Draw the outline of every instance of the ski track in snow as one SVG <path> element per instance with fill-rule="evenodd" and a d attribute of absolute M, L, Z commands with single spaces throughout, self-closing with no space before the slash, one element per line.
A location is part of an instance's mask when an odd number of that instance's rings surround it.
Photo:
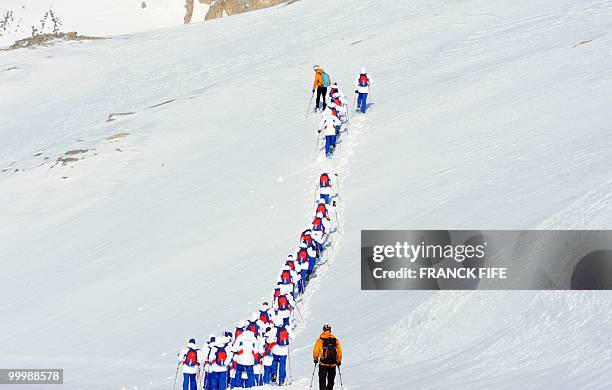
<path fill-rule="evenodd" d="M 308 304 L 311 299 L 320 289 L 321 282 L 333 264 L 334 256 L 340 247 L 344 222 L 343 215 L 345 204 L 345 195 L 342 191 L 341 181 L 350 173 L 349 164 L 351 158 L 359 144 L 359 139 L 365 127 L 365 114 L 354 112 L 349 117 L 348 123 L 343 124 L 338 146 L 335 151 L 332 159 L 327 159 L 320 148 L 316 152 L 315 160 L 312 165 L 309 176 L 305 182 L 304 192 L 306 203 L 310 212 L 305 214 L 305 219 L 311 218 L 312 210 L 316 205 L 312 198 L 317 199 L 319 177 L 323 172 L 327 172 L 336 188 L 336 194 L 333 199 L 337 202 L 334 211 L 337 220 L 337 224 L 332 220 L 334 227 L 331 228 L 326 241 L 332 243 L 326 249 L 320 263 L 316 269 L 315 276 L 309 283 L 305 292 L 296 301 L 297 310 L 292 313 L 296 325 L 294 329 L 295 337 L 299 336 L 306 325 L 306 321 L 312 316 Z M 283 387 L 291 389 L 297 389 L 308 388 L 310 381 L 306 378 L 294 379 L 287 367 L 289 384 Z M 248 304 L 258 304 L 271 298 L 264 295 L 256 301 L 250 300 Z M 173 377 L 168 377 L 151 383 L 173 382 Z M 256 386 L 263 389 L 279 387 L 274 385 Z M 294 355 L 303 349 L 290 350 L 290 356 Z M 311 193 L 312 183 L 316 183 L 314 195 Z M 341 388 L 346 390 L 350 389 L 345 385 Z M 351 111 L 352 104 L 347 110 Z M 316 129 L 316 122 L 312 124 Z M 369 108 L 373 103 L 368 103 Z M 298 237 L 300 232 L 296 232 Z M 258 310 L 258 305 L 254 310 Z"/>

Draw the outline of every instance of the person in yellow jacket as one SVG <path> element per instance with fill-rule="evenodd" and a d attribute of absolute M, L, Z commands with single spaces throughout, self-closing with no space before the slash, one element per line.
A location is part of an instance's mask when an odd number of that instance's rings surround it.
<path fill-rule="evenodd" d="M 312 88 L 312 93 L 314 94 L 316 89 L 317 93 L 315 111 L 317 111 L 320 107 L 321 102 L 322 104 L 321 111 L 325 110 L 326 106 L 326 102 L 327 88 L 331 84 L 329 76 L 322 68 L 317 65 L 313 67 L 315 73 L 314 80 Z"/>
<path fill-rule="evenodd" d="M 334 382 L 336 374 L 336 367 L 341 365 L 342 359 L 342 351 L 340 342 L 331 332 L 331 325 L 325 324 L 322 332 L 316 342 L 313 349 L 313 357 L 315 366 L 319 363 L 319 386 L 320 390 L 332 390 L 334 386 Z"/>

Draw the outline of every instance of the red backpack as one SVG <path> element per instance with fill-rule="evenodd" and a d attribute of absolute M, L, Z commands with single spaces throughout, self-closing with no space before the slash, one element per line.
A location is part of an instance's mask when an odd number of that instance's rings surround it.
<path fill-rule="evenodd" d="M 197 360 L 197 350 L 190 348 L 187 353 L 183 362 L 183 364 L 187 366 L 192 367 L 199 365 L 199 363 Z"/>
<path fill-rule="evenodd" d="M 225 361 L 227 358 L 227 354 L 225 350 L 225 347 L 218 347 L 215 354 L 215 363 L 218 365 L 225 365 Z"/>
<path fill-rule="evenodd" d="M 295 266 L 294 261 L 290 260 L 288 260 L 285 264 L 290 267 L 291 270 L 295 271 Z"/>
<path fill-rule="evenodd" d="M 302 241 L 308 245 L 311 245 L 312 241 L 312 237 L 309 235 L 305 236 L 304 236 L 302 240 L 304 240 Z"/>
<path fill-rule="evenodd" d="M 289 271 L 288 270 L 284 270 L 281 274 L 281 282 L 285 284 L 287 284 L 291 283 L 291 275 Z"/>
<path fill-rule="evenodd" d="M 316 213 L 322 212 L 325 217 L 327 214 L 327 209 L 325 205 L 323 204 L 318 204 L 316 209 Z"/>
<path fill-rule="evenodd" d="M 267 323 L 271 322 L 269 316 L 268 311 L 260 310 L 260 314 L 259 318 L 262 322 Z"/>
<path fill-rule="evenodd" d="M 306 249 L 301 249 L 298 253 L 297 255 L 300 262 L 305 261 L 307 261 L 308 254 Z"/>
<path fill-rule="evenodd" d="M 278 328 L 277 337 L 277 344 L 280 346 L 285 346 L 289 344 L 289 336 L 288 332 L 285 327 L 280 327 L 282 328 Z"/>
<path fill-rule="evenodd" d="M 324 173 L 320 175 L 320 187 L 329 187 L 330 185 L 330 180 L 328 174 Z"/>
<path fill-rule="evenodd" d="M 322 219 L 318 217 L 313 220 L 312 224 L 314 228 L 314 230 L 320 230 L 322 226 Z"/>
<path fill-rule="evenodd" d="M 365 87 L 369 86 L 369 80 L 366 74 L 361 74 L 359 78 L 359 86 L 361 87 Z"/>
<path fill-rule="evenodd" d="M 289 308 L 289 302 L 287 297 L 285 296 L 287 295 L 282 295 L 278 297 L 278 304 L 279 310 L 288 310 Z"/>
<path fill-rule="evenodd" d="M 235 337 L 236 339 L 245 331 L 241 328 L 237 328 L 235 332 Z"/>

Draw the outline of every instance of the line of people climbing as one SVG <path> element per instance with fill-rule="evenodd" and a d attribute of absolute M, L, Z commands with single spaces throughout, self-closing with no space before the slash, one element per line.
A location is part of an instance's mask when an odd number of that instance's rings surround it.
<path fill-rule="evenodd" d="M 178 354 L 178 362 L 174 385 L 181 366 L 183 375 L 183 390 L 223 390 L 227 388 L 250 388 L 256 386 L 270 384 L 282 385 L 287 383 L 287 371 L 290 345 L 296 324 L 296 312 L 303 321 L 298 305 L 310 282 L 322 263 L 323 255 L 331 243 L 330 236 L 339 229 L 336 211 L 337 191 L 332 184 L 332 179 L 328 173 L 321 173 L 315 192 L 316 204 L 312 221 L 299 237 L 299 244 L 286 258 L 279 273 L 271 299 L 261 303 L 260 307 L 246 320 L 240 321 L 234 329 L 224 331 L 222 335 L 211 335 L 200 349 L 193 338 Z M 319 364 L 319 377 L 322 389 L 333 389 L 336 365 L 341 364 L 342 354 L 340 343 L 331 333 L 331 327 L 326 325 L 313 350 L 315 365 Z"/>
<path fill-rule="evenodd" d="M 331 82 L 331 77 L 318 65 L 314 65 L 313 69 L 315 73 L 312 91 L 311 101 L 316 91 L 316 105 L 313 111 L 322 113 L 322 117 L 318 130 L 319 134 L 323 133 L 325 140 L 325 154 L 328 159 L 332 158 L 340 135 L 344 132 L 348 132 L 348 126 L 350 122 L 348 100 L 346 96 L 341 90 L 337 82 Z M 360 112 L 365 114 L 368 106 L 367 100 L 371 90 L 372 81 L 365 67 L 362 67 L 358 75 L 355 80 L 355 112 Z M 318 138 L 316 151 L 319 152 L 319 140 Z"/>

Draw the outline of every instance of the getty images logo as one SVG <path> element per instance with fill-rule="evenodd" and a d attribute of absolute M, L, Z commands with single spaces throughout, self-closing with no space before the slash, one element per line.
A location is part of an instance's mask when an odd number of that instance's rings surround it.
<path fill-rule="evenodd" d="M 539 290 L 543 289 L 566 290 L 612 290 L 612 230 L 558 230 L 487 230 L 363 230 L 361 236 L 361 290 L 459 290 L 468 289 L 505 290 Z"/>
<path fill-rule="evenodd" d="M 413 263 L 420 259 L 426 259 L 430 260 L 446 258 L 455 260 L 457 262 L 462 262 L 466 260 L 483 259 L 486 257 L 485 249 L 487 242 L 481 244 L 473 245 L 466 244 L 458 245 L 426 244 L 423 240 L 418 244 L 414 244 L 407 242 L 397 242 L 393 245 L 375 245 L 372 249 L 372 260 L 378 264 L 386 259 L 401 259 Z"/>

